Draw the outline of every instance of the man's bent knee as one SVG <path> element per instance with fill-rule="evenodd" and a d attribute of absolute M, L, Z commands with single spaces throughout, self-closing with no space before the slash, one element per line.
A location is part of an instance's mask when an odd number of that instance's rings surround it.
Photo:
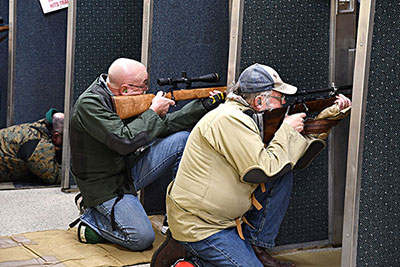
<path fill-rule="evenodd" d="M 153 230 L 151 228 L 150 232 L 149 230 L 141 231 L 138 233 L 133 234 L 129 234 L 127 237 L 126 247 L 131 250 L 135 251 L 139 251 L 147 249 L 151 246 L 155 239 L 155 235 Z"/>

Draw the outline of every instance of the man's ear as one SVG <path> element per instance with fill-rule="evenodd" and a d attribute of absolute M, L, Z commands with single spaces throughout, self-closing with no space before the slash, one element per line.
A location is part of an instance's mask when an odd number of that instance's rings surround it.
<path fill-rule="evenodd" d="M 261 110 L 263 107 L 262 101 L 262 97 L 263 96 L 259 95 L 254 99 L 254 105 L 257 109 Z"/>
<path fill-rule="evenodd" d="M 130 88 L 128 86 L 124 85 L 122 85 L 119 89 L 120 96 L 121 95 L 129 95 L 130 91 Z"/>
<path fill-rule="evenodd" d="M 51 137 L 52 139 L 53 144 L 56 146 L 60 146 L 62 145 L 63 137 L 59 132 L 54 132 Z"/>

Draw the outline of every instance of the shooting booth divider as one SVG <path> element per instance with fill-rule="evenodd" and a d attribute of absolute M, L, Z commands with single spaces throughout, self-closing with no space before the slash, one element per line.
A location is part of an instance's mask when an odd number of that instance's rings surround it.
<path fill-rule="evenodd" d="M 137 60 L 141 60 L 142 30 L 143 6 L 143 1 L 126 1 L 122 0 L 110 1 L 98 1 L 94 0 L 82 1 L 70 0 L 68 11 L 68 28 L 65 97 L 65 114 L 66 118 L 70 118 L 73 105 L 81 93 L 102 73 L 107 73 L 109 65 L 116 59 L 121 57 L 132 58 Z M 64 126 L 63 159 L 63 169 L 62 190 L 67 191 L 71 188 L 70 183 L 70 153 L 68 133 L 69 129 L 69 120 L 66 120 Z"/>
<path fill-rule="evenodd" d="M 243 6 L 242 37 L 240 52 L 239 70 L 236 75 L 250 65 L 257 62 L 271 66 L 277 71 L 285 82 L 295 85 L 301 90 L 325 88 L 329 86 L 330 5 L 329 1 L 285 1 L 272 2 L 266 1 L 244 0 Z M 307 169 L 295 172 L 293 190 L 287 214 L 282 224 L 276 243 L 281 248 L 295 244 L 309 243 L 323 244 L 328 242 L 328 152 L 326 148 Z"/>
<path fill-rule="evenodd" d="M 218 73 L 221 79 L 219 83 L 193 83 L 190 88 L 201 87 L 225 86 L 227 80 L 229 37 L 229 6 L 228 1 L 216 1 L 210 0 L 202 1 L 161 0 L 152 2 L 151 20 L 149 44 L 150 51 L 148 68 L 150 76 L 150 88 L 149 93 L 155 94 L 160 90 L 166 91 L 171 89 L 171 85 L 160 87 L 157 83 L 158 78 L 180 78 L 185 71 L 188 77 L 196 77 L 211 73 Z M 166 188 L 170 181 L 162 181 L 158 180 L 144 189 L 142 199 L 147 214 L 165 214 L 165 200 Z M 178 101 L 175 107 L 170 107 L 170 112 L 180 109 L 187 101 Z M 184 84 L 178 84 L 178 89 L 185 89 Z"/>
<path fill-rule="evenodd" d="M 400 233 L 399 220 L 400 216 L 399 195 L 400 187 L 398 179 L 400 175 L 398 163 L 399 159 L 399 103 L 400 93 L 398 89 L 400 87 L 399 68 L 400 56 L 398 46 L 400 39 L 400 23 L 397 18 L 400 11 L 400 3 L 387 0 L 378 1 L 372 0 L 363 0 L 360 4 L 360 18 L 357 45 L 353 108 L 350 122 L 349 149 L 347 172 L 346 195 L 343 233 L 342 266 L 400 266 Z"/>
<path fill-rule="evenodd" d="M 343 2 L 336 0 L 331 0 L 330 51 L 330 84 L 338 87 L 352 85 L 353 83 L 356 37 L 357 35 L 357 21 L 358 7 L 355 0 Z M 328 197 L 329 239 L 329 243 L 336 246 L 342 243 L 343 220 L 346 176 L 346 171 L 349 124 L 349 117 L 341 121 L 338 126 L 334 127 L 330 134 L 328 152 Z"/>
<path fill-rule="evenodd" d="M 7 31 L 0 31 L 0 64 L 1 68 L 0 79 L 0 128 L 4 128 L 12 125 L 33 122 L 44 118 L 47 111 L 52 108 L 63 111 L 65 82 L 66 36 L 67 28 L 66 24 L 67 10 L 63 9 L 52 13 L 44 14 L 39 1 L 30 2 L 14 0 L 0 2 L 0 15 L 3 20 L 0 27 L 7 26 Z M 37 179 L 30 177 L 25 179 L 20 179 L 8 184 L 3 188 L 27 188 L 41 186 L 55 186 L 45 184 Z"/>
<path fill-rule="evenodd" d="M 9 77 L 7 121 L 7 126 L 33 121 L 44 118 L 46 112 L 52 107 L 63 111 L 65 79 L 65 55 L 67 9 L 65 9 L 50 13 L 44 15 L 39 1 L 35 1 L 28 4 L 24 1 L 13 0 L 9 2 L 10 21 L 9 70 Z"/>

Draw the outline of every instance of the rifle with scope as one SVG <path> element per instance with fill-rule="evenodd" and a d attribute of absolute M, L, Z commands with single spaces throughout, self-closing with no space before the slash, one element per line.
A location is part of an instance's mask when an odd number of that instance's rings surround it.
<path fill-rule="evenodd" d="M 187 77 L 186 72 L 182 72 L 182 78 L 177 79 L 173 78 L 163 78 L 156 80 L 160 86 L 165 86 L 170 85 L 171 87 L 163 92 L 165 92 L 164 97 L 171 99 L 175 101 L 182 100 L 190 100 L 208 97 L 210 91 L 218 90 L 222 92 L 226 92 L 226 86 L 222 87 L 201 88 L 195 89 L 178 89 L 176 84 L 182 83 L 186 84 L 186 88 L 190 88 L 193 82 L 215 83 L 220 81 L 220 77 L 217 73 L 213 73 L 197 77 L 191 78 Z M 153 94 L 142 94 L 144 95 L 126 96 L 112 96 L 114 108 L 121 119 L 125 119 L 136 116 L 148 110 L 151 105 L 152 99 L 156 96 Z"/>
<path fill-rule="evenodd" d="M 351 93 L 352 85 L 348 85 L 337 87 L 333 84 L 332 87 L 328 88 L 313 90 L 306 90 L 300 91 L 293 95 L 288 96 L 292 99 L 289 99 L 287 104 L 283 107 L 264 112 L 263 116 L 264 128 L 264 143 L 267 144 L 271 141 L 275 133 L 281 125 L 286 115 L 290 115 L 303 112 L 307 114 L 308 116 L 304 122 L 304 129 L 302 134 L 319 134 L 328 132 L 330 129 L 338 124 L 340 120 L 314 120 L 310 115 L 318 113 L 333 105 L 336 99 L 335 96 L 341 93 L 350 98 L 351 98 Z"/>

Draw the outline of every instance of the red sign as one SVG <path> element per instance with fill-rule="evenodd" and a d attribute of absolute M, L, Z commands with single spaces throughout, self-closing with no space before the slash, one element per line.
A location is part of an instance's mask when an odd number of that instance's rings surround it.
<path fill-rule="evenodd" d="M 68 0 L 40 0 L 40 1 L 42 8 L 44 14 L 68 7 Z"/>

